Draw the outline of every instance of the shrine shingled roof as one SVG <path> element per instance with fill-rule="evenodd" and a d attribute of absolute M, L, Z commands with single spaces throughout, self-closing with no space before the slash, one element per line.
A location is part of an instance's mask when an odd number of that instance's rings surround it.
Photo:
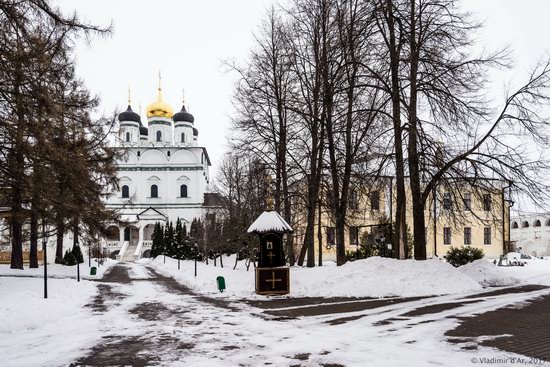
<path fill-rule="evenodd" d="M 249 233 L 256 233 L 277 232 L 286 233 L 294 231 L 291 226 L 275 211 L 265 211 L 251 224 L 247 231 Z"/>

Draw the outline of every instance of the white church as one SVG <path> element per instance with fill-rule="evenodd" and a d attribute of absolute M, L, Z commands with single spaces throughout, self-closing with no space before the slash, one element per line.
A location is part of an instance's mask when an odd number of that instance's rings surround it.
<path fill-rule="evenodd" d="M 149 256 L 152 243 L 151 238 L 155 222 L 175 221 L 180 217 L 189 227 L 192 219 L 202 217 L 208 204 L 205 200 L 210 179 L 209 172 L 210 162 L 206 148 L 198 145 L 198 131 L 194 123 L 194 116 L 185 110 L 185 101 L 180 111 L 174 114 L 171 106 L 163 100 L 161 87 L 159 82 L 157 99 L 146 107 L 147 126 L 144 126 L 140 115 L 132 110 L 129 99 L 128 108 L 117 116 L 120 127 L 116 144 L 118 149 L 123 151 L 123 156 L 117 163 L 120 190 L 112 193 L 107 200 L 107 207 L 117 210 L 124 225 L 111 225 L 108 229 L 108 234 L 102 245 L 113 258 L 129 261 Z"/>

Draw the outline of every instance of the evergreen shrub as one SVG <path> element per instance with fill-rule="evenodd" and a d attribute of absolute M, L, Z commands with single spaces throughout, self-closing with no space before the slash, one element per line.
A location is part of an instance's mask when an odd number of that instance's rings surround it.
<path fill-rule="evenodd" d="M 447 253 L 444 257 L 446 261 L 455 267 L 462 266 L 479 259 L 482 259 L 484 256 L 483 250 L 473 247 L 460 247 L 462 248 L 455 247 L 451 247 Z"/>

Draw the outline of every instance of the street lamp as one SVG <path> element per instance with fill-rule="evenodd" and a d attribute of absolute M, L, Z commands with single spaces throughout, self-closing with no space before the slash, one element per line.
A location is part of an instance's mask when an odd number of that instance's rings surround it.
<path fill-rule="evenodd" d="M 79 260 L 81 259 L 77 258 L 76 260 L 77 264 L 77 282 L 80 282 L 80 274 L 79 265 L 80 261 Z M 79 243 L 77 240 L 74 245 L 75 246 L 80 250 L 79 247 Z"/>
<path fill-rule="evenodd" d="M 195 250 L 195 254 L 194 259 L 195 257 L 194 261 L 195 259 L 194 269 L 195 273 L 194 274 L 196 278 L 197 276 L 197 264 L 198 248 L 198 244 L 195 240 L 194 246 Z"/>
<path fill-rule="evenodd" d="M 44 269 L 44 298 L 46 299 L 48 298 L 47 285 L 47 247 L 46 243 L 45 226 L 45 222 L 43 218 L 42 223 L 42 242 Z"/>

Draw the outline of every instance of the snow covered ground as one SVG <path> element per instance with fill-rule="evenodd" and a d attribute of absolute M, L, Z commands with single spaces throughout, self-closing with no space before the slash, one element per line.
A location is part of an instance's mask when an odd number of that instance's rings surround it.
<path fill-rule="evenodd" d="M 0 264 L 0 278 L 6 276 L 36 277 L 43 278 L 44 270 L 43 266 L 41 265 L 37 268 L 28 268 L 28 264 L 25 265 L 23 270 L 17 269 L 10 269 L 10 264 Z M 80 275 L 81 279 L 97 279 L 101 278 L 104 272 L 118 262 L 110 259 L 105 259 L 103 265 L 98 266 L 97 262 L 93 260 L 91 263 L 91 267 L 96 267 L 96 275 L 91 277 L 89 263 L 86 257 L 84 263 L 80 264 Z M 58 264 L 48 264 L 47 268 L 48 278 L 77 278 L 77 266 L 66 266 Z"/>
<path fill-rule="evenodd" d="M 465 265 L 458 268 L 458 271 L 476 281 L 483 286 L 507 286 L 519 283 L 519 279 L 510 275 L 508 271 L 504 267 L 500 267 L 494 264 L 493 262 L 481 259 Z"/>
<path fill-rule="evenodd" d="M 91 348 L 106 340 L 121 340 L 127 344 L 138 343 L 140 348 L 158 355 L 160 365 L 183 366 L 220 366 L 235 365 L 254 366 L 269 363 L 276 366 L 304 365 L 315 366 L 331 363 L 353 366 L 375 365 L 380 366 L 469 366 L 473 358 L 503 356 L 502 352 L 482 347 L 477 350 L 467 351 L 445 341 L 444 333 L 458 325 L 456 317 L 485 312 L 526 300 L 549 292 L 545 290 L 524 294 L 511 294 L 500 297 L 489 297 L 478 303 L 466 304 L 451 310 L 406 319 L 399 316 L 415 309 L 436 303 L 457 302 L 462 297 L 484 291 L 479 283 L 494 285 L 506 279 L 524 283 L 550 284 L 550 260 L 528 260 L 525 267 L 497 267 L 485 260 L 457 269 L 439 260 L 419 262 L 374 258 L 353 262 L 338 268 L 332 264 L 312 269 L 295 267 L 291 269 L 291 296 L 364 296 L 375 297 L 437 295 L 430 298 L 337 315 L 322 315 L 283 322 L 266 319 L 258 310 L 237 300 L 244 298 L 265 298 L 254 294 L 254 268 L 247 272 L 242 262 L 233 270 L 234 258 L 224 258 L 224 268 L 198 263 L 198 277 L 194 278 L 194 261 L 182 261 L 177 270 L 177 260 L 159 257 L 155 260 L 142 260 L 137 264 L 125 264 L 132 279 L 143 280 L 122 284 L 108 284 L 121 296 L 106 302 L 106 312 L 93 312 L 87 305 L 98 293 L 101 283 L 84 280 L 78 284 L 74 278 L 74 267 L 50 266 L 52 275 L 67 279 L 49 279 L 49 299 L 42 299 L 41 268 L 34 270 L 14 271 L 16 275 L 30 274 L 34 277 L 14 277 L 5 266 L 0 267 L 0 329 L 0 350 L 2 354 L 1 366 L 64 366 L 89 353 Z M 190 295 L 182 295 L 168 290 L 152 278 L 148 266 L 208 296 L 233 300 L 240 306 L 240 311 L 224 310 Z M 216 290 L 216 276 L 225 276 L 227 289 L 222 295 Z M 340 325 L 330 325 L 330 321 L 343 316 L 357 319 Z M 136 309 L 144 311 L 159 309 L 156 315 L 140 316 Z M 395 319 L 390 325 L 376 324 L 387 319 Z M 303 362 L 296 357 L 309 354 Z"/>
<path fill-rule="evenodd" d="M 386 258 L 373 257 L 368 259 L 350 262 L 338 268 L 332 264 L 314 268 L 292 267 L 290 273 L 292 297 L 312 297 L 316 296 L 329 297 L 343 296 L 354 297 L 386 297 L 401 296 L 405 297 L 450 294 L 477 291 L 483 288 L 476 281 L 462 274 L 450 265 L 438 260 L 430 260 L 422 262 L 411 260 L 400 261 Z M 180 271 L 177 267 L 177 260 L 166 257 L 166 264 L 162 255 L 154 260 L 143 261 L 162 273 L 173 277 L 198 292 L 213 295 L 217 294 L 216 279 L 219 275 L 224 277 L 227 288 L 223 295 L 240 298 L 263 298 L 254 294 L 254 268 L 247 271 L 241 261 L 236 270 L 233 270 L 234 258 L 224 259 L 224 268 L 214 266 L 211 260 L 208 265 L 197 263 L 197 277 L 194 276 L 194 261 L 180 261 Z"/>
<path fill-rule="evenodd" d="M 39 278 L 15 277 L 0 277 L 0 348 L 3 366 L 47 366 L 66 365 L 73 359 L 78 357 L 83 346 L 95 343 L 101 338 L 101 333 L 97 332 L 98 326 L 98 319 L 90 317 L 90 311 L 84 308 L 96 290 L 96 285 L 86 280 L 79 282 L 73 279 L 48 279 L 48 299 L 43 299 L 43 280 Z"/>

